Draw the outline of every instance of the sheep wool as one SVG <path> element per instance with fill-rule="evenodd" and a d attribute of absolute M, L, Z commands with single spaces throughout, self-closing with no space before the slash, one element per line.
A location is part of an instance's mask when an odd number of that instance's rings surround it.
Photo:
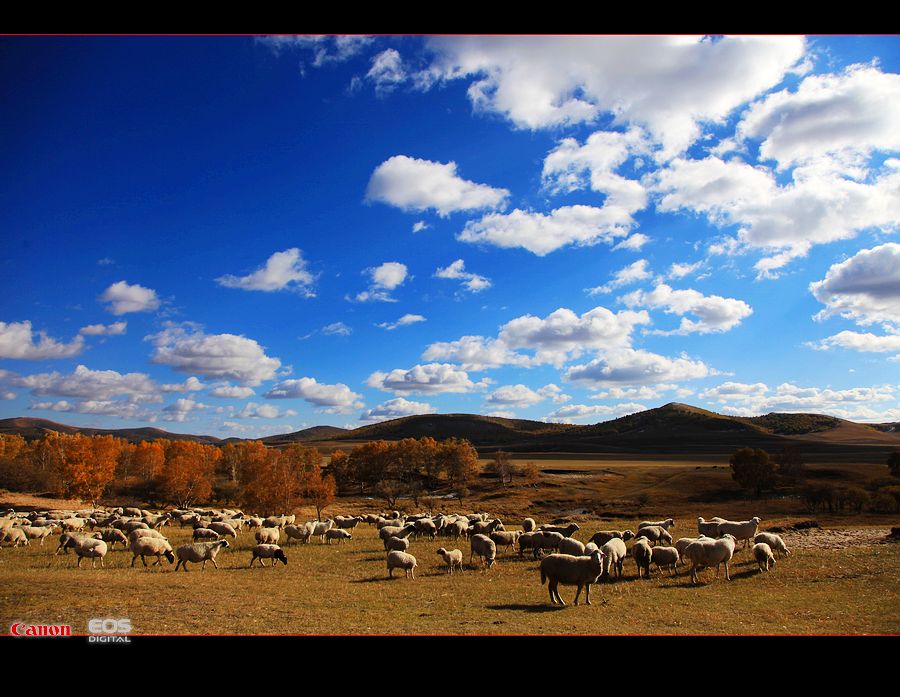
<path fill-rule="evenodd" d="M 586 587 L 586 604 L 590 605 L 590 589 L 592 584 L 596 582 L 603 572 L 603 552 L 598 550 L 589 557 L 579 557 L 563 554 L 551 554 L 543 559 L 540 566 L 542 585 L 549 581 L 548 586 L 551 602 L 555 604 L 566 605 L 558 591 L 558 585 L 576 585 L 578 589 L 573 603 L 577 605 L 582 589 Z"/>
<path fill-rule="evenodd" d="M 759 571 L 770 571 L 770 565 L 774 565 L 776 561 L 770 546 L 763 542 L 755 544 L 752 549 L 753 555 L 759 566 Z"/>
<path fill-rule="evenodd" d="M 415 579 L 414 570 L 417 565 L 416 559 L 413 555 L 399 551 L 390 551 L 387 556 L 387 568 L 389 572 L 389 576 L 393 578 L 393 570 L 396 568 L 404 569 L 406 573 L 407 578 Z"/>

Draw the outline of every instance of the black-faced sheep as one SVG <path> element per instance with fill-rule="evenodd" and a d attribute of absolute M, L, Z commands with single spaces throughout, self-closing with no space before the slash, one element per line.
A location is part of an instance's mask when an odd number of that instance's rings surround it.
<path fill-rule="evenodd" d="M 175 556 L 172 548 L 168 541 L 162 539 L 150 537 L 139 537 L 132 541 L 130 548 L 133 554 L 133 559 L 131 565 L 133 567 L 138 557 L 140 556 L 145 567 L 147 566 L 145 556 L 156 556 L 157 560 L 153 566 L 161 565 L 161 561 L 164 556 L 168 560 L 170 564 L 175 562 Z"/>
<path fill-rule="evenodd" d="M 289 562 L 284 552 L 278 545 L 270 544 L 260 544 L 255 546 L 251 549 L 252 553 L 252 557 L 249 566 L 252 568 L 254 562 L 258 559 L 261 566 L 266 566 L 263 559 L 273 559 L 272 566 L 274 568 L 279 560 L 285 565 Z"/>

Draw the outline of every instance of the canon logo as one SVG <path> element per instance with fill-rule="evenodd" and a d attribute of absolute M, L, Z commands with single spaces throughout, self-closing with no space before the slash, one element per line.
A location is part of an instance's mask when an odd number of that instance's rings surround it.
<path fill-rule="evenodd" d="M 13 623 L 10 628 L 10 634 L 14 636 L 41 637 L 50 637 L 71 636 L 71 625 L 37 625 L 21 623 Z"/>

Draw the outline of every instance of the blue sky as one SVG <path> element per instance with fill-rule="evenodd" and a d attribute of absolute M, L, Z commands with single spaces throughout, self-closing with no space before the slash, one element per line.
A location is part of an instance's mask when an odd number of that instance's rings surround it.
<path fill-rule="evenodd" d="M 152 424 L 172 431 L 253 437 L 325 424 L 351 427 L 416 413 L 476 413 L 591 424 L 675 400 L 741 416 L 778 411 L 821 412 L 862 421 L 900 421 L 900 76 L 900 41 L 895 37 L 352 37 L 102 38 L 0 38 L 0 73 L 7 106 L 0 114 L 1 300 L 0 312 L 0 417 L 36 416 L 78 425 L 114 428 Z"/>

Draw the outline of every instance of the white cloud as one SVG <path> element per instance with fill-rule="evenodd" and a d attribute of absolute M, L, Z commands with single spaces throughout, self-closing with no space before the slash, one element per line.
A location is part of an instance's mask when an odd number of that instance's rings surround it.
<path fill-rule="evenodd" d="M 652 292 L 635 291 L 618 299 L 629 307 L 645 307 L 653 309 L 663 309 L 666 314 L 676 314 L 682 318 L 679 328 L 671 331 L 655 331 L 650 333 L 665 335 L 698 333 L 703 334 L 728 331 L 740 324 L 742 320 L 751 315 L 753 311 L 748 304 L 740 300 L 713 295 L 708 297 L 693 289 L 681 290 L 674 290 L 666 284 L 659 284 Z M 697 321 L 682 316 L 689 313 L 698 317 Z"/>
<path fill-rule="evenodd" d="M 306 427 L 306 423 L 299 426 L 284 423 L 278 424 L 273 424 L 256 421 L 249 423 L 243 423 L 235 421 L 226 420 L 222 422 L 222 426 L 232 433 L 239 434 L 243 437 L 248 438 L 261 438 L 273 435 L 277 435 L 294 432 Z"/>
<path fill-rule="evenodd" d="M 318 67 L 332 63 L 339 63 L 347 61 L 357 55 L 374 41 L 373 37 L 362 35 L 344 35 L 340 36 L 322 35 L 269 35 L 255 38 L 256 42 L 266 46 L 277 55 L 286 50 L 307 49 L 313 52 L 313 66 Z"/>
<path fill-rule="evenodd" d="M 358 302 L 378 301 L 389 302 L 397 302 L 390 295 L 390 291 L 400 286 L 407 279 L 408 271 L 407 266 L 399 262 L 385 262 L 379 266 L 367 268 L 363 273 L 370 275 L 370 285 L 368 290 L 357 294 L 354 299 Z"/>
<path fill-rule="evenodd" d="M 276 383 L 264 396 L 269 399 L 302 399 L 314 405 L 325 408 L 326 413 L 348 413 L 354 409 L 363 408 L 362 396 L 350 390 L 348 386 L 342 383 L 332 384 L 319 383 L 313 378 L 303 377 L 298 379 L 289 379 Z"/>
<path fill-rule="evenodd" d="M 465 263 L 463 259 L 458 259 L 446 267 L 437 269 L 434 275 L 438 278 L 464 281 L 463 286 L 468 290 L 472 292 L 478 292 L 491 287 L 491 281 L 487 278 L 474 273 L 465 271 Z"/>
<path fill-rule="evenodd" d="M 322 333 L 326 335 L 333 335 L 348 336 L 352 334 L 352 328 L 342 322 L 336 322 L 325 326 L 321 330 Z"/>
<path fill-rule="evenodd" d="M 827 308 L 816 315 L 816 319 L 823 319 L 836 314 L 865 326 L 878 322 L 885 322 L 900 328 L 900 244 L 888 243 L 869 249 L 863 249 L 851 258 L 830 267 L 823 280 L 811 283 L 809 287 L 814 296 Z"/>
<path fill-rule="evenodd" d="M 163 384 L 161 387 L 162 392 L 184 392 L 199 391 L 207 387 L 195 377 L 191 376 L 182 383 L 174 384 Z"/>
<path fill-rule="evenodd" d="M 377 371 L 372 373 L 367 380 L 367 386 L 402 395 L 406 393 L 434 394 L 449 393 L 467 393 L 486 386 L 486 382 L 473 383 L 466 372 L 450 364 L 430 363 L 432 364 L 417 365 L 409 369 L 395 369 L 388 373 Z"/>
<path fill-rule="evenodd" d="M 622 403 L 613 406 L 597 405 L 566 405 L 546 415 L 542 420 L 547 422 L 564 423 L 574 423 L 590 419 L 594 420 L 604 416 L 607 420 L 646 410 L 644 405 L 636 403 Z"/>
<path fill-rule="evenodd" d="M 900 350 L 900 334 L 882 335 L 877 335 L 870 333 L 862 333 L 846 330 L 809 345 L 814 348 L 825 350 L 836 348 L 841 348 L 864 352 L 884 353 Z"/>
<path fill-rule="evenodd" d="M 0 394 L 0 399 L 6 401 L 10 401 L 16 399 L 17 395 L 11 391 L 2 391 Z"/>
<path fill-rule="evenodd" d="M 756 383 L 752 384 L 735 382 L 728 381 L 717 386 L 703 391 L 699 395 L 703 400 L 716 401 L 722 403 L 730 401 L 742 401 L 763 396 L 769 389 L 765 383 Z"/>
<path fill-rule="evenodd" d="M 511 419 L 515 419 L 517 418 L 516 414 L 512 411 L 508 410 L 495 410 L 484 413 L 484 415 L 490 417 Z"/>
<path fill-rule="evenodd" d="M 243 399 L 255 394 L 254 390 L 248 387 L 243 387 L 228 385 L 224 385 L 215 388 L 209 392 L 209 396 L 226 399 Z"/>
<path fill-rule="evenodd" d="M 370 80 L 375 84 L 376 91 L 383 92 L 389 92 L 406 80 L 407 76 L 400 53 L 393 48 L 389 48 L 373 57 L 371 67 L 366 76 Z"/>
<path fill-rule="evenodd" d="M 620 207 L 596 207 L 584 205 L 575 205 L 555 209 L 548 214 L 517 209 L 507 214 L 492 213 L 485 215 L 479 220 L 469 220 L 456 238 L 471 243 L 483 243 L 502 248 L 523 248 L 538 256 L 544 256 L 566 245 L 589 246 L 602 242 L 611 243 L 617 238 L 627 236 L 634 222 L 630 214 Z"/>
<path fill-rule="evenodd" d="M 541 395 L 522 384 L 515 384 L 501 387 L 492 392 L 485 400 L 488 403 L 494 405 L 518 407 L 529 407 L 543 400 L 544 396 Z"/>
<path fill-rule="evenodd" d="M 638 232 L 630 235 L 624 240 L 612 247 L 613 251 L 623 250 L 638 251 L 647 243 L 652 239 L 643 233 Z"/>
<path fill-rule="evenodd" d="M 180 398 L 163 409 L 164 414 L 162 418 L 166 421 L 177 422 L 184 422 L 193 411 L 204 410 L 208 408 L 208 406 L 190 399 Z"/>
<path fill-rule="evenodd" d="M 651 400 L 660 398 L 664 392 L 676 389 L 678 385 L 662 383 L 651 387 L 645 385 L 637 387 L 631 388 L 612 387 L 602 392 L 590 395 L 592 399 L 602 400 L 611 399 L 630 399 Z"/>
<path fill-rule="evenodd" d="M 573 366 L 567 370 L 564 376 L 565 380 L 596 388 L 633 385 L 666 383 L 701 378 L 717 373 L 701 361 L 693 361 L 686 357 L 670 358 L 643 350 L 628 348 L 607 350 L 604 355 L 584 365 Z"/>
<path fill-rule="evenodd" d="M 366 201 L 379 201 L 399 208 L 405 211 L 424 211 L 432 208 L 443 218 L 457 211 L 469 211 L 502 207 L 509 195 L 509 190 L 496 188 L 463 179 L 457 175 L 457 164 L 452 161 L 446 164 L 397 154 L 385 161 L 374 170 L 369 182 L 366 195 Z"/>
<path fill-rule="evenodd" d="M 407 326 L 416 323 L 426 321 L 426 318 L 422 315 L 407 313 L 396 321 L 391 323 L 387 322 L 380 323 L 375 326 L 390 331 L 402 326 Z"/>
<path fill-rule="evenodd" d="M 260 418 L 264 419 L 287 418 L 296 416 L 297 412 L 291 409 L 280 411 L 278 407 L 271 405 L 248 402 L 241 410 L 235 414 L 236 418 L 249 418 L 253 419 Z"/>
<path fill-rule="evenodd" d="M 287 289 L 294 290 L 305 297 L 315 297 L 315 293 L 311 287 L 314 281 L 314 277 L 307 269 L 307 263 L 302 257 L 302 251 L 298 248 L 291 248 L 281 252 L 277 252 L 271 255 L 264 265 L 249 275 L 239 277 L 229 274 L 217 278 L 216 282 L 224 287 L 269 292 Z"/>
<path fill-rule="evenodd" d="M 91 335 L 110 336 L 125 335 L 128 322 L 122 321 L 107 325 L 101 324 L 88 325 L 81 328 L 78 332 L 83 335 Z"/>
<path fill-rule="evenodd" d="M 641 259 L 617 271 L 613 275 L 613 279 L 606 284 L 586 290 L 589 295 L 603 294 L 608 293 L 617 288 L 651 278 L 653 275 L 649 269 L 647 259 Z"/>
<path fill-rule="evenodd" d="M 571 400 L 571 396 L 564 394 L 561 387 L 551 383 L 537 390 L 537 393 L 543 397 L 551 399 L 554 403 L 561 404 Z"/>
<path fill-rule="evenodd" d="M 716 41 L 690 36 L 608 37 L 566 36 L 554 37 L 434 37 L 427 42 L 436 59 L 417 79 L 425 87 L 437 81 L 471 78 L 468 95 L 476 111 L 501 113 L 519 128 L 535 129 L 593 121 L 606 112 L 614 114 L 616 124 L 633 123 L 643 125 L 655 140 L 663 144 L 663 156 L 673 155 L 687 148 L 700 135 L 701 123 L 722 120 L 733 110 L 774 86 L 804 57 L 805 41 L 802 37 L 724 37 Z"/>
<path fill-rule="evenodd" d="M 195 373 L 210 379 L 228 379 L 250 387 L 258 385 L 263 381 L 273 379 L 281 365 L 281 360 L 266 355 L 263 347 L 254 340 L 242 336 L 230 334 L 207 334 L 192 325 L 183 326 L 171 325 L 163 331 L 147 337 L 156 346 L 152 358 L 153 363 L 167 365 L 180 372 Z"/>
<path fill-rule="evenodd" d="M 838 156 L 843 159 L 867 156 L 874 150 L 900 151 L 900 134 L 896 126 L 900 119 L 900 75 L 882 72 L 874 66 L 851 65 L 841 74 L 812 75 L 805 78 L 794 92 L 784 90 L 768 95 L 747 110 L 737 128 L 738 139 L 761 138 L 760 158 L 777 160 L 780 169 L 824 156 Z"/>
<path fill-rule="evenodd" d="M 680 279 L 695 273 L 704 265 L 705 261 L 699 261 L 692 264 L 686 263 L 680 263 L 676 262 L 671 265 L 666 277 L 670 279 Z"/>
<path fill-rule="evenodd" d="M 32 394 L 71 397 L 93 401 L 107 401 L 115 397 L 125 397 L 132 402 L 160 402 L 159 387 L 146 373 L 132 373 L 122 374 L 113 370 L 92 370 L 83 365 L 78 365 L 70 375 L 63 375 L 58 372 L 42 373 L 19 377 L 7 378 L 14 386 L 30 389 Z"/>
<path fill-rule="evenodd" d="M 432 227 L 424 221 L 418 221 L 412 225 L 412 233 L 417 233 L 426 229 Z"/>
<path fill-rule="evenodd" d="M 382 403 L 371 409 L 364 411 L 360 416 L 360 421 L 368 423 L 373 423 L 408 416 L 435 413 L 436 411 L 434 407 L 427 403 L 422 402 L 410 401 L 400 397 Z"/>
<path fill-rule="evenodd" d="M 450 342 L 436 342 L 428 346 L 422 355 L 422 359 L 428 361 L 449 361 L 459 363 L 464 370 L 480 371 L 505 365 L 528 365 L 532 362 L 529 357 L 513 352 L 504 342 L 494 339 L 487 339 L 481 336 L 463 336 L 458 340 Z"/>
<path fill-rule="evenodd" d="M 646 193 L 638 181 L 626 180 L 614 172 L 633 155 L 650 153 L 644 133 L 638 128 L 631 128 L 625 132 L 607 131 L 598 131 L 589 136 L 584 145 L 579 145 L 575 138 L 564 138 L 546 157 L 543 164 L 542 178 L 543 186 L 553 192 L 572 191 L 589 187 L 593 190 L 605 194 L 632 213 L 646 206 Z"/>
<path fill-rule="evenodd" d="M 132 402 L 115 400 L 88 400 L 71 403 L 65 400 L 60 400 L 56 402 L 42 402 L 32 403 L 28 408 L 32 410 L 47 410 L 61 412 L 70 412 L 104 416 L 111 416 L 124 419 L 133 419 L 154 423 L 157 419 L 156 414 L 149 413 L 138 404 Z"/>
<path fill-rule="evenodd" d="M 101 302 L 109 303 L 107 311 L 117 316 L 133 312 L 148 312 L 158 309 L 161 303 L 155 291 L 137 284 L 130 285 L 125 281 L 119 281 L 109 286 L 99 298 Z"/>
<path fill-rule="evenodd" d="M 8 323 L 0 321 L 0 358 L 35 360 L 66 358 L 76 355 L 84 349 L 84 338 L 78 334 L 70 343 L 64 343 L 50 337 L 42 330 L 37 332 L 39 342 L 35 343 L 30 320 L 25 320 L 21 322 L 12 322 Z"/>

